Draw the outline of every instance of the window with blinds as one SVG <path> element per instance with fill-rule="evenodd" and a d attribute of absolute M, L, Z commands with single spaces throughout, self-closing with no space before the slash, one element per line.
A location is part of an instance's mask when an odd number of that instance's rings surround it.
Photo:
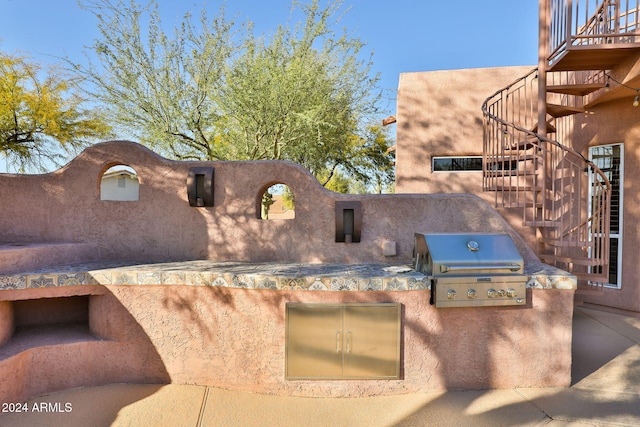
<path fill-rule="evenodd" d="M 590 158 L 596 166 L 604 172 L 611 185 L 610 238 L 609 286 L 621 288 L 622 244 L 623 197 L 623 168 L 624 164 L 623 153 L 623 144 L 613 144 L 594 147 L 590 147 Z"/>

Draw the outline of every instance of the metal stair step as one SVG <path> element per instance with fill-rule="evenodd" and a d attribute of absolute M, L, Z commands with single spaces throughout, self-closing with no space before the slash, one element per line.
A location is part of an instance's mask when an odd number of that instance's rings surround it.
<path fill-rule="evenodd" d="M 598 259 L 583 257 L 576 257 L 560 256 L 552 254 L 540 254 L 539 258 L 543 261 L 549 261 L 553 262 L 557 261 L 569 264 L 575 264 L 585 266 L 598 266 L 602 265 L 602 261 Z"/>
<path fill-rule="evenodd" d="M 587 287 L 603 287 L 609 280 L 608 273 L 598 273 L 576 272 L 578 273 L 571 273 L 574 274 L 578 280 L 578 284 Z M 588 284 L 584 282 L 589 282 L 592 284 L 586 285 Z"/>
<path fill-rule="evenodd" d="M 525 220 L 523 225 L 534 227 L 554 228 L 558 228 L 561 224 L 560 222 L 551 220 Z"/>
<path fill-rule="evenodd" d="M 547 85 L 546 90 L 548 91 L 546 92 L 565 94 L 577 96 L 583 96 L 589 94 L 605 87 L 604 81 L 599 83 L 568 84 L 562 85 Z"/>
<path fill-rule="evenodd" d="M 548 103 L 547 106 L 547 113 L 552 116 L 556 118 L 567 116 L 575 114 L 584 113 L 584 108 L 565 106 L 556 104 L 552 104 Z"/>
<path fill-rule="evenodd" d="M 485 172 L 485 176 L 490 177 L 511 177 L 518 176 L 529 177 L 534 176 L 539 174 L 539 172 L 534 170 L 512 170 L 506 169 L 508 170 L 490 170 Z"/>
<path fill-rule="evenodd" d="M 551 120 L 546 122 L 547 133 L 556 133 L 557 131 L 556 127 L 553 125 Z M 536 126 L 531 130 L 535 133 L 539 133 L 538 130 L 538 126 L 536 123 Z"/>
<path fill-rule="evenodd" d="M 508 192 L 514 192 L 512 193 L 521 192 L 542 192 L 544 188 L 540 187 L 534 187 L 529 185 L 525 186 L 501 186 L 499 185 L 495 187 L 495 191 Z"/>
<path fill-rule="evenodd" d="M 510 150 L 523 150 L 525 151 L 537 147 L 537 143 L 539 142 L 538 138 L 533 136 L 528 136 L 526 139 L 519 141 L 513 143 L 505 147 L 505 149 Z"/>
<path fill-rule="evenodd" d="M 541 243 L 557 247 L 576 247 L 585 248 L 593 246 L 594 242 L 586 241 L 581 241 L 565 239 L 560 239 L 543 238 L 539 239 Z"/>

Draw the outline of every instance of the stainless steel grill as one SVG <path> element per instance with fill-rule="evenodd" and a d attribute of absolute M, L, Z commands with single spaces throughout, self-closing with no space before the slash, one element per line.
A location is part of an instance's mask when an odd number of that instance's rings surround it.
<path fill-rule="evenodd" d="M 527 277 L 524 273 L 524 262 L 509 234 L 490 234 L 468 233 L 444 234 L 425 234 L 415 233 L 414 264 L 416 270 L 428 276 L 432 282 L 432 303 L 437 307 L 460 307 L 518 305 L 526 305 L 526 287 Z"/>

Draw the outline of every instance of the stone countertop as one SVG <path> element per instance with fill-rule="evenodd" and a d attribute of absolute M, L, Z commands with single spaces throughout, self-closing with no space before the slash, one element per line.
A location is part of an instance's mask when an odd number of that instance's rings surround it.
<path fill-rule="evenodd" d="M 401 291 L 430 289 L 429 277 L 412 269 L 409 265 L 371 264 L 324 264 L 193 260 L 159 263 L 119 262 L 100 261 L 57 266 L 13 274 L 0 275 L 0 290 L 11 290 L 86 285 L 167 285 L 212 286 L 252 289 L 340 291 Z M 525 266 L 525 273 L 530 277 L 526 287 L 548 289 L 576 289 L 576 277 L 558 269 L 541 263 Z"/>
<path fill-rule="evenodd" d="M 7 275 L 0 275 L 0 290 L 82 285 L 174 285 L 219 286 L 252 289 L 266 289 L 348 291 L 384 291 L 425 290 L 430 288 L 430 284 L 426 276 L 413 270 L 407 266 L 372 264 L 327 264 L 215 261 L 198 260 L 161 263 L 98 262 L 64 265 Z"/>
<path fill-rule="evenodd" d="M 527 288 L 546 289 L 577 289 L 577 280 L 576 276 L 558 268 L 539 262 L 537 263 L 529 263 L 525 264 L 524 272 L 530 277 L 527 284 Z"/>

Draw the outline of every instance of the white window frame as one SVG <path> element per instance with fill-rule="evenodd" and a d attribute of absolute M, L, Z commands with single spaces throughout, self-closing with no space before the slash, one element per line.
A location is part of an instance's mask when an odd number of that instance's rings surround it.
<path fill-rule="evenodd" d="M 624 177 L 625 173 L 624 162 L 624 143 L 616 143 L 612 144 L 607 144 L 589 147 L 589 160 L 593 162 L 593 157 L 594 149 L 605 147 L 620 146 L 620 160 L 619 207 L 619 223 L 618 232 L 616 233 L 611 232 L 609 238 L 618 240 L 618 252 L 616 269 L 617 283 L 607 283 L 603 285 L 608 288 L 621 289 L 622 285 L 622 270 L 623 248 L 623 233 L 624 203 Z M 591 202 L 593 189 L 589 188 L 589 212 L 591 213 L 592 209 Z M 594 174 L 593 173 L 590 169 L 590 174 Z"/>

